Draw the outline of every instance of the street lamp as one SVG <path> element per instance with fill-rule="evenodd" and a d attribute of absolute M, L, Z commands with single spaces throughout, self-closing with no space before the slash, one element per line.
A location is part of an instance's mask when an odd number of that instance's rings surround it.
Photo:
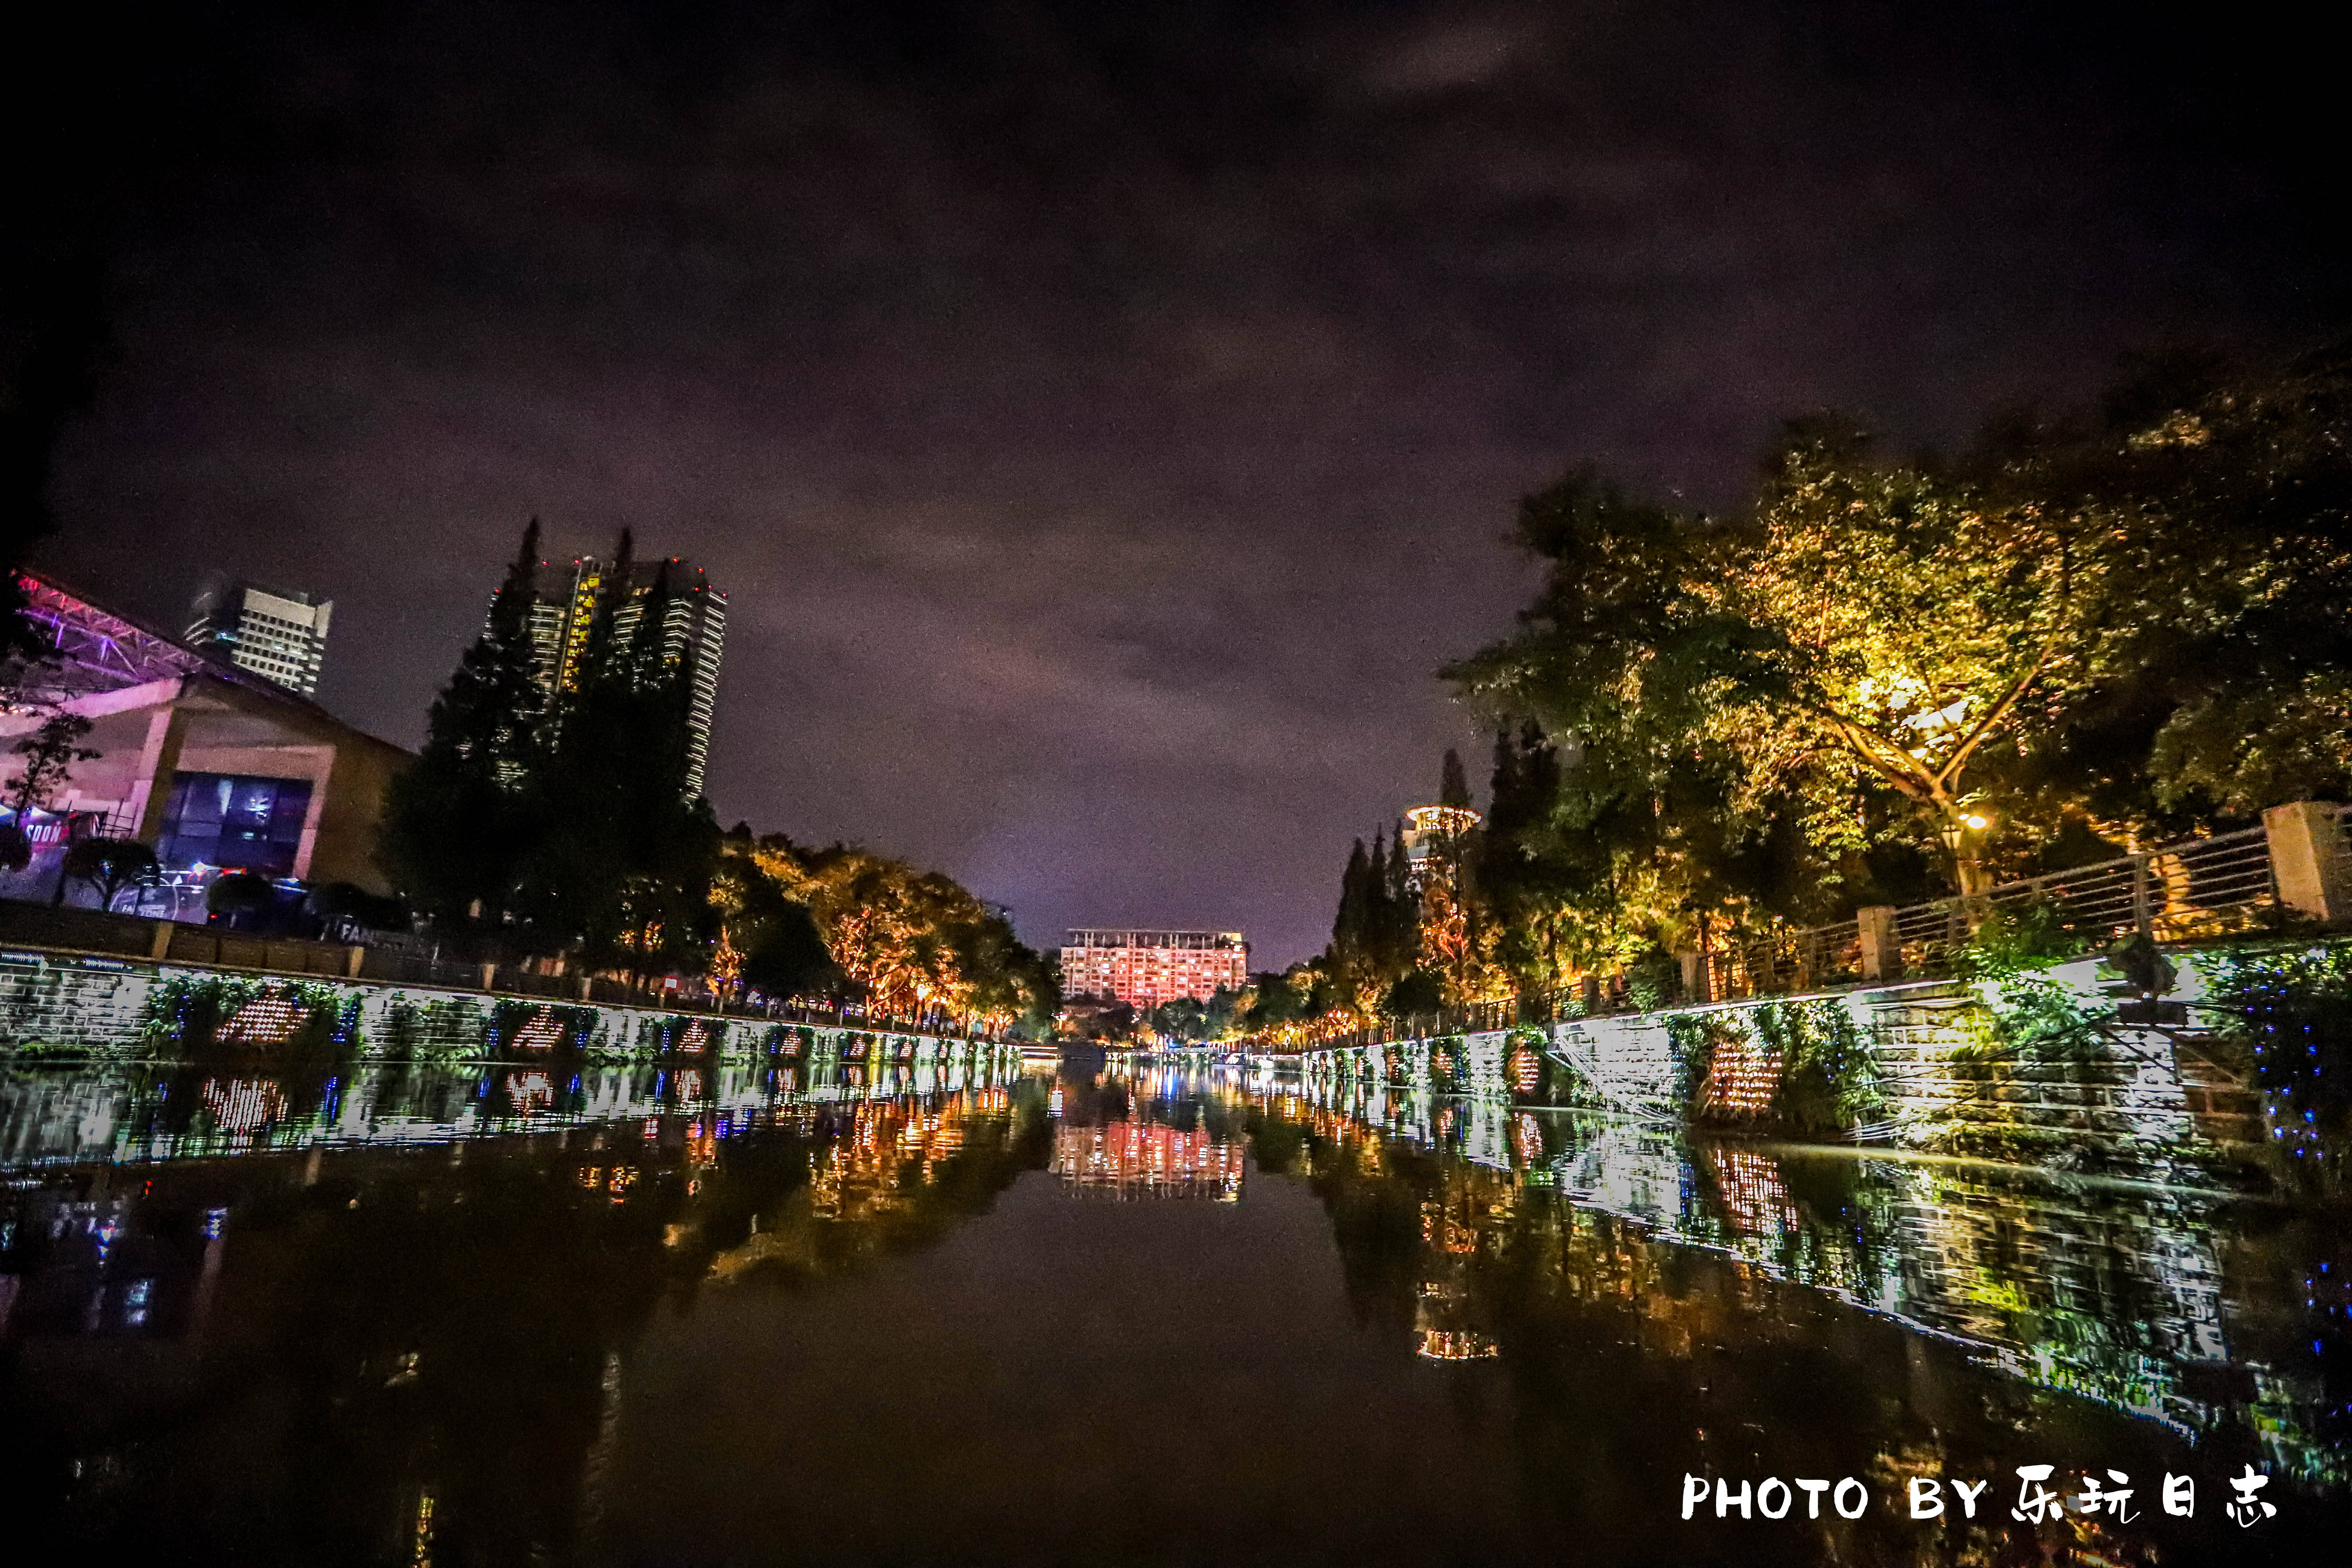
<path fill-rule="evenodd" d="M 1991 818 L 1980 811 L 1969 811 L 1956 818 L 1947 818 L 1940 830 L 1940 838 L 1955 859 L 1956 877 L 1962 884 L 1960 890 L 1963 896 L 1969 896 L 1979 890 L 1967 885 L 1973 879 L 1969 874 L 1972 862 L 1962 854 L 1970 834 L 1980 834 L 1991 825 Z"/>

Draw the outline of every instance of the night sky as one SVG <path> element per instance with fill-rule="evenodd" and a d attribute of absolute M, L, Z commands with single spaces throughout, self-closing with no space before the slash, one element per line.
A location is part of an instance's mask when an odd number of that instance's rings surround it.
<path fill-rule="evenodd" d="M 1775 418 L 1824 404 L 1870 410 L 1904 441 L 1954 440 L 1993 402 L 2085 395 L 2126 348 L 2174 336 L 2293 351 L 2345 330 L 2347 269 L 2321 237 L 2343 208 L 2342 155 L 2332 47 L 2246 5 L 2155 37 L 2147 7 L 1808 5 L 1341 5 L 1074 4 L 510 5 L 482 1 L 421 7 L 78 6 L 54 53 L 19 48 L 11 253 L 103 258 L 115 332 L 96 401 L 67 434 L 54 497 L 65 527 L 35 558 L 102 597 L 174 626 L 207 570 L 335 599 L 322 700 L 359 725 L 411 745 L 530 515 L 567 556 L 634 526 L 642 550 L 702 561 L 733 600 L 711 780 L 718 816 L 818 842 L 841 837 L 954 873 L 1047 943 L 1069 922 L 1240 926 L 1274 965 L 1321 946 L 1347 843 L 1432 794 L 1449 743 L 1483 773 L 1485 742 L 1432 671 L 1504 630 L 1536 579 L 1502 540 L 1517 497 L 1578 458 L 1710 506 L 1735 500 Z"/>

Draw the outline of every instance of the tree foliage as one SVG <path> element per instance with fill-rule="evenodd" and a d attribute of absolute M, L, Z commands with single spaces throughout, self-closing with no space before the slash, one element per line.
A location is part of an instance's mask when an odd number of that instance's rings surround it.
<path fill-rule="evenodd" d="M 806 852 L 781 836 L 755 838 L 747 826 L 721 835 L 707 804 L 688 795 L 689 691 L 663 639 L 667 565 L 639 584 L 625 531 L 562 689 L 547 691 L 531 635 L 540 533 L 534 521 L 495 598 L 486 625 L 435 705 L 424 753 L 391 789 L 383 857 L 404 893 L 439 927 L 486 948 L 564 955 L 586 968 L 630 974 L 704 973 L 725 994 L 864 1001 L 881 1016 L 1050 1029 L 1060 997 L 1052 963 L 1019 942 L 1008 921 L 949 879 L 846 847 Z"/>
<path fill-rule="evenodd" d="M 94 727 L 89 718 L 59 709 L 47 712 L 37 728 L 18 740 L 10 750 L 20 760 L 5 784 L 5 798 L 20 830 L 32 810 L 49 808 L 58 791 L 69 782 L 73 767 L 79 763 L 95 760 L 102 753 L 80 743 Z"/>
<path fill-rule="evenodd" d="M 760 841 L 750 858 L 783 895 L 805 906 L 835 966 L 880 1010 L 897 1016 L 915 1017 L 935 1011 L 961 1021 L 1003 1029 L 1018 1021 L 1045 1033 L 1059 1001 L 1059 980 L 1050 962 L 1019 942 L 1007 920 L 950 879 L 847 846 L 804 851 L 779 836 Z"/>
<path fill-rule="evenodd" d="M 540 526 L 533 519 L 495 597 L 484 629 L 431 708 L 426 742 L 417 760 L 395 779 L 387 793 L 379 858 L 417 909 L 446 923 L 479 911 L 497 922 L 511 911 L 520 870 L 541 827 L 532 792 L 546 759 L 546 701 L 535 672 L 530 634 L 531 581 L 539 558 Z"/>
<path fill-rule="evenodd" d="M 2143 839 L 2239 826 L 2267 804 L 2340 794 L 2352 773 L 2352 355 L 2336 350 L 2269 372 L 2180 353 L 2137 361 L 2095 414 L 2056 418 L 2004 415 L 1952 458 L 1888 457 L 1854 420 L 1818 418 L 1792 424 L 1769 453 L 1752 500 L 1719 517 L 1647 501 L 1579 468 L 1521 504 L 1517 537 L 1551 569 L 1515 634 L 1447 669 L 1458 690 L 1499 721 L 1495 804 L 1471 868 L 1471 921 L 1496 927 L 1495 957 L 1523 984 L 1622 965 L 1654 945 L 1688 951 L 1715 935 L 1832 919 L 1863 903 L 1904 902 L 2107 856 Z"/>

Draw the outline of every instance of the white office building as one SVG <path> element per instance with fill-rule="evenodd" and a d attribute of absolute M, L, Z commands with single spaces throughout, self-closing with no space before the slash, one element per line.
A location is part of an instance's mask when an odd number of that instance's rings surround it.
<path fill-rule="evenodd" d="M 205 593 L 195 601 L 196 616 L 186 635 L 192 647 L 309 698 L 316 695 L 333 606 L 331 600 L 314 600 L 307 593 L 267 590 L 242 582 Z"/>

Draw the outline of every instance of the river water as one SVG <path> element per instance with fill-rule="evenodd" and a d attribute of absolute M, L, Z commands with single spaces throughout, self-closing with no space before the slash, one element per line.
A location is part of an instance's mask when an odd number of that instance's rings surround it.
<path fill-rule="evenodd" d="M 2175 1563 L 2336 1561 L 2352 1514 L 2344 1211 L 1837 1151 L 1714 1142 L 1621 1121 L 1452 1100 L 1314 1102 L 1292 1084 L 1159 1071 L 803 1083 L 784 1068 L 383 1068 L 292 1075 L 152 1067 L 0 1072 L 0 1538 L 53 1563 Z"/>

